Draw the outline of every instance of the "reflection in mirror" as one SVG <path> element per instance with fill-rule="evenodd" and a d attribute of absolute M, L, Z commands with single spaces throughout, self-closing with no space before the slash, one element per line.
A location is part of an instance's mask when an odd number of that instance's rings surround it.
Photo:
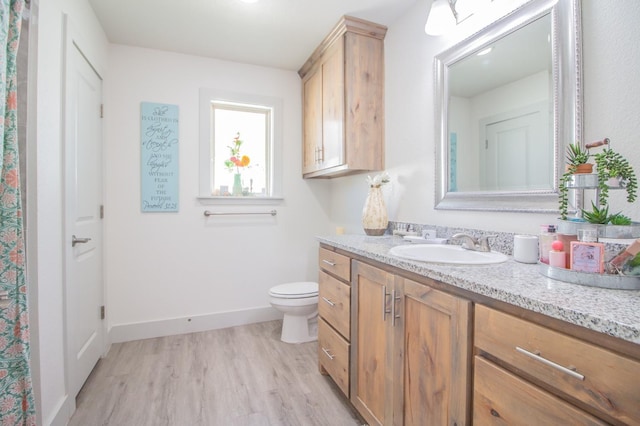
<path fill-rule="evenodd" d="M 564 150 L 564 144 L 578 140 L 581 134 L 579 39 L 579 2 L 575 0 L 538 0 L 527 4 L 518 10 L 436 57 L 438 171 L 437 176 L 436 209 L 453 209 L 532 211 L 557 211 L 557 185 L 562 159 L 557 158 Z"/>
<path fill-rule="evenodd" d="M 553 190 L 553 136 L 551 131 L 549 114 L 552 110 L 552 72 L 550 36 L 551 30 L 550 13 L 507 36 L 499 40 L 477 53 L 459 61 L 449 67 L 449 104 L 448 125 L 451 145 L 450 156 L 450 191 L 500 191 Z"/>

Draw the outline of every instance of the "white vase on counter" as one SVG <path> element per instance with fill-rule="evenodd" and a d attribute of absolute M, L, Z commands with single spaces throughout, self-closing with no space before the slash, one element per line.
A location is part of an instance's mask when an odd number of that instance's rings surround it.
<path fill-rule="evenodd" d="M 362 222 L 365 233 L 371 236 L 379 236 L 384 234 L 387 228 L 388 222 L 388 217 L 386 207 L 383 196 L 382 191 L 380 186 L 371 186 L 366 200 L 364 206 L 362 216 Z"/>

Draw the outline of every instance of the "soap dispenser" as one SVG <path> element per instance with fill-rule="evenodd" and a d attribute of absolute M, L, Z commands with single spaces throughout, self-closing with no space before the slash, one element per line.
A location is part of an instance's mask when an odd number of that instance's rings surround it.
<path fill-rule="evenodd" d="M 559 240 L 554 240 L 551 245 L 551 249 L 549 253 L 549 265 L 553 267 L 561 268 L 566 269 L 567 265 L 566 258 L 566 254 L 564 251 L 564 246 L 563 242 Z"/>

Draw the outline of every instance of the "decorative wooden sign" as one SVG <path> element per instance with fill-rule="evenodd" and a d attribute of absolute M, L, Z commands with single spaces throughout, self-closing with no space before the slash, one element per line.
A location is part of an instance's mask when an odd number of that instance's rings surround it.
<path fill-rule="evenodd" d="M 179 107 L 175 105 L 141 102 L 141 212 L 177 212 L 179 208 L 179 140 L 178 136 L 179 122 Z"/>

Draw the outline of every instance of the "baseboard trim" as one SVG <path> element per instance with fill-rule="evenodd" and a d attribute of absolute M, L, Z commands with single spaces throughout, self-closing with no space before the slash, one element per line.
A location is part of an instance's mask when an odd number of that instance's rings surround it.
<path fill-rule="evenodd" d="M 65 395 L 60 401 L 57 405 L 52 414 L 45 420 L 43 420 L 43 425 L 54 426 L 66 426 L 68 423 L 72 415 L 75 408 L 70 406 L 71 398 L 70 400 L 69 395 Z"/>
<path fill-rule="evenodd" d="M 234 311 L 220 312 L 210 314 L 145 322 L 114 325 L 109 331 L 109 342 L 116 343 L 159 337 L 205 331 L 274 320 L 282 318 L 282 313 L 269 306 L 265 307 Z"/>

